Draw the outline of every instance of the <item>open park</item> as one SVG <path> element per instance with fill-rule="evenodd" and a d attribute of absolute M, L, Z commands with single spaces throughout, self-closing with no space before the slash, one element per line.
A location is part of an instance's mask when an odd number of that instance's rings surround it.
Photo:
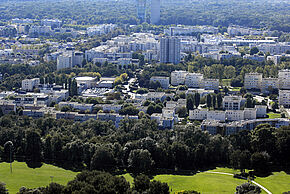
<path fill-rule="evenodd" d="M 34 169 L 27 167 L 26 163 L 22 162 L 13 162 L 13 173 L 10 172 L 10 163 L 0 163 L 0 182 L 4 182 L 9 192 L 13 194 L 18 192 L 21 187 L 34 188 L 47 186 L 52 181 L 60 184 L 65 185 L 70 181 L 73 180 L 77 173 L 47 164 L 44 164 L 39 168 Z M 187 190 L 195 190 L 202 193 L 234 193 L 237 186 L 248 181 L 247 180 L 232 178 L 234 177 L 226 174 L 218 174 L 221 173 L 226 173 L 233 174 L 239 171 L 227 168 L 216 168 L 216 169 L 198 173 L 191 175 L 178 175 L 162 174 L 154 176 L 153 179 L 168 183 L 171 193 Z M 275 172 L 271 175 L 266 177 L 258 177 L 254 180 L 256 182 L 264 187 L 273 194 L 279 194 L 290 190 L 290 175 L 283 172 Z M 133 185 L 133 177 L 128 173 L 123 175 L 130 184 Z M 267 193 L 264 189 L 261 193 Z"/>

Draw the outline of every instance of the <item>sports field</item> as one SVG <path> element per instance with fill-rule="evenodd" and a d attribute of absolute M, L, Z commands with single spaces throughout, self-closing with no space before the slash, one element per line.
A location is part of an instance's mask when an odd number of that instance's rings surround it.
<path fill-rule="evenodd" d="M 68 181 L 73 180 L 77 173 L 59 168 L 52 165 L 45 164 L 40 168 L 33 169 L 27 167 L 26 163 L 22 162 L 13 162 L 13 171 L 11 175 L 10 170 L 10 163 L 0 163 L 0 182 L 4 182 L 6 185 L 7 190 L 8 188 L 9 193 L 13 194 L 17 193 L 22 186 L 29 188 L 35 188 L 43 186 L 47 186 L 53 178 L 53 182 L 60 183 L 58 184 L 66 185 Z"/>

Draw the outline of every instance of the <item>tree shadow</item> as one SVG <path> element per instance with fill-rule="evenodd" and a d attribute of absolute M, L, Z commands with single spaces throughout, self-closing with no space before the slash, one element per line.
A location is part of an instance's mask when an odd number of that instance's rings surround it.
<path fill-rule="evenodd" d="M 26 161 L 27 166 L 30 168 L 41 168 L 43 164 L 42 162 L 37 161 L 33 161 L 29 160 L 31 161 Z"/>

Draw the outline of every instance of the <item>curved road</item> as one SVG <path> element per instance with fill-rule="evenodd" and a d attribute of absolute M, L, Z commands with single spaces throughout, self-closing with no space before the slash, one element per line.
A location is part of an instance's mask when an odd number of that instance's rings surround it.
<path fill-rule="evenodd" d="M 268 194 L 273 194 L 271 192 L 264 187 L 258 183 L 254 181 L 251 182 L 253 183 L 261 188 Z M 216 172 L 208 171 L 204 171 L 207 173 L 220 174 L 234 176 L 234 174 L 227 173 L 221 172 Z"/>

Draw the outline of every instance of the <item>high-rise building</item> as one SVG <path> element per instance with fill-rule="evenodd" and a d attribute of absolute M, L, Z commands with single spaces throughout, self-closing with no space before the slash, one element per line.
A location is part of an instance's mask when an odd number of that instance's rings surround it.
<path fill-rule="evenodd" d="M 150 20 L 151 24 L 158 24 L 160 20 L 160 0 L 151 0 L 151 16 Z"/>
<path fill-rule="evenodd" d="M 160 62 L 163 63 L 169 63 L 178 64 L 180 61 L 181 56 L 180 53 L 180 39 L 179 39 L 175 37 L 164 37 L 166 38 L 161 38 L 160 45 Z"/>
<path fill-rule="evenodd" d="M 137 18 L 142 22 L 144 22 L 146 18 L 146 0 L 136 0 L 137 8 Z"/>

